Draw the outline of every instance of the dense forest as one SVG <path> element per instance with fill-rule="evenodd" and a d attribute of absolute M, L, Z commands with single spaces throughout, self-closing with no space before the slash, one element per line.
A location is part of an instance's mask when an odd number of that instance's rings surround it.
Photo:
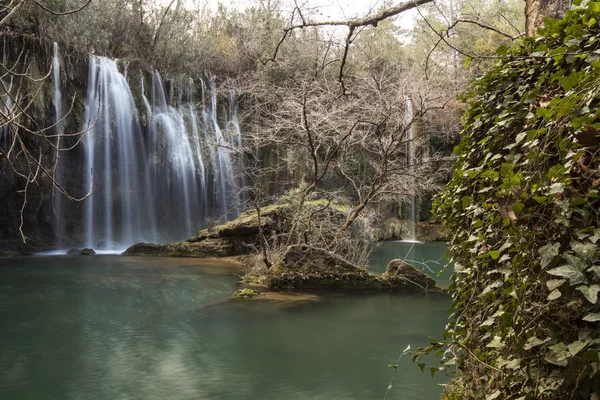
<path fill-rule="evenodd" d="M 445 333 L 412 353 L 415 367 L 449 375 L 443 399 L 600 399 L 600 336 L 599 157 L 600 2 L 470 0 L 379 2 L 365 15 L 330 17 L 311 2 L 259 0 L 245 7 L 211 6 L 192 1 L 112 0 L 11 0 L 0 6 L 0 36 L 3 48 L 0 96 L 0 201 L 0 246 L 13 250 L 87 248 L 124 251 L 128 255 L 195 257 L 240 257 L 248 269 L 243 283 L 280 290 L 299 289 L 394 290 L 443 292 L 430 277 L 404 262 L 390 263 L 382 276 L 366 271 L 377 242 L 387 239 L 446 240 L 454 271 L 447 291 L 453 298 Z M 253 288 L 237 294 L 254 296 Z"/>

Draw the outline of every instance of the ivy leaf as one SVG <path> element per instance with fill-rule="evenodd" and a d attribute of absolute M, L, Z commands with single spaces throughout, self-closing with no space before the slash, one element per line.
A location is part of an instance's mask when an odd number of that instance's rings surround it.
<path fill-rule="evenodd" d="M 486 347 L 491 348 L 497 348 L 499 349 L 504 347 L 505 345 L 502 341 L 502 337 L 498 336 L 494 336 L 494 337 L 491 342 L 487 344 Z"/>
<path fill-rule="evenodd" d="M 546 343 L 552 339 L 549 337 L 545 339 L 540 339 L 535 336 L 531 336 L 527 341 L 524 346 L 524 350 L 529 350 L 533 348 L 542 344 Z"/>
<path fill-rule="evenodd" d="M 569 355 L 568 351 L 568 347 L 563 343 L 558 343 L 548 348 L 549 350 L 545 356 L 545 361 L 556 365 L 563 366 L 567 366 L 567 358 Z"/>
<path fill-rule="evenodd" d="M 589 239 L 592 243 L 596 243 L 599 239 L 600 241 L 600 228 L 594 230 L 594 233 Z"/>
<path fill-rule="evenodd" d="M 570 284 L 573 285 L 585 282 L 586 281 L 585 277 L 582 272 L 575 267 L 571 265 L 564 265 L 550 270 L 549 269 L 548 274 L 563 277 L 568 279 Z"/>
<path fill-rule="evenodd" d="M 489 252 L 490 255 L 493 260 L 494 260 L 498 259 L 500 255 L 500 251 L 497 250 Z"/>
<path fill-rule="evenodd" d="M 575 356 L 577 354 L 587 346 L 588 345 L 580 341 L 576 341 L 568 345 L 568 350 L 571 356 Z"/>
<path fill-rule="evenodd" d="M 593 304 L 596 304 L 598 299 L 598 294 L 600 291 L 600 285 L 593 285 L 589 287 L 587 286 L 580 286 L 575 289 L 579 291 L 580 291 L 589 302 Z"/>
<path fill-rule="evenodd" d="M 553 243 L 548 243 L 539 249 L 539 253 L 541 257 L 541 266 L 544 268 L 548 266 L 552 262 L 553 258 L 559 254 L 560 243 L 557 242 Z"/>
<path fill-rule="evenodd" d="M 590 313 L 581 319 L 584 321 L 589 322 L 596 322 L 600 321 L 600 313 Z"/>
<path fill-rule="evenodd" d="M 579 77 L 576 75 L 570 75 L 572 76 L 563 77 L 559 78 L 559 81 L 565 91 L 568 91 L 576 85 L 577 85 L 579 81 Z"/>
<path fill-rule="evenodd" d="M 463 209 L 467 207 L 472 201 L 473 200 L 471 196 L 464 196 L 462 199 L 462 205 Z"/>
<path fill-rule="evenodd" d="M 562 257 L 566 260 L 569 265 L 573 266 L 578 270 L 583 272 L 586 268 L 586 264 L 587 264 L 583 259 L 576 256 L 572 254 L 566 254 Z"/>
<path fill-rule="evenodd" d="M 562 193 L 564 189 L 564 187 L 562 183 L 555 183 L 550 186 L 549 194 L 555 194 Z"/>
<path fill-rule="evenodd" d="M 551 279 L 546 282 L 546 285 L 550 291 L 552 291 L 559 287 L 567 281 L 563 279 Z"/>
<path fill-rule="evenodd" d="M 561 293 L 558 289 L 554 289 L 548 296 L 548 300 L 552 301 L 557 299 L 561 297 L 562 294 Z"/>
<path fill-rule="evenodd" d="M 597 246 L 593 244 L 587 244 L 578 242 L 572 245 L 573 250 L 576 254 L 580 258 L 586 262 L 591 261 L 597 249 Z"/>
<path fill-rule="evenodd" d="M 599 279 L 600 277 L 600 266 L 593 266 L 589 268 L 588 271 L 593 272 Z"/>

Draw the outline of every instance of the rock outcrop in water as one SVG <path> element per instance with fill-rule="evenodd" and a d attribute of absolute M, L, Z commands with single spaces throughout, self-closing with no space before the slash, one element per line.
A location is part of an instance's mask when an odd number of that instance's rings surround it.
<path fill-rule="evenodd" d="M 191 257 L 198 258 L 221 257 L 226 257 L 234 255 L 239 255 L 239 251 L 232 247 L 230 242 L 217 238 L 193 243 L 183 242 L 164 244 L 139 243 L 132 246 L 122 253 L 123 255 L 136 256 L 152 256 L 175 257 Z"/>
<path fill-rule="evenodd" d="M 388 270 L 382 277 L 354 265 L 328 250 L 302 245 L 294 245 L 287 248 L 280 262 L 267 271 L 259 274 L 250 274 L 244 277 L 244 282 L 257 284 L 276 289 L 341 289 L 364 290 L 440 291 L 432 278 L 401 260 L 393 260 L 388 266 Z"/>
<path fill-rule="evenodd" d="M 93 249 L 89 248 L 80 249 L 74 248 L 67 251 L 67 255 L 95 255 L 96 253 Z"/>
<path fill-rule="evenodd" d="M 283 256 L 281 262 L 271 268 L 263 275 L 254 277 L 259 283 L 268 287 L 280 289 L 369 289 L 376 290 L 383 289 L 385 282 L 378 276 L 362 268 L 357 267 L 335 254 L 327 250 L 303 245 L 294 245 L 288 247 Z"/>
<path fill-rule="evenodd" d="M 276 263 L 268 270 L 246 275 L 243 281 L 275 289 L 335 289 L 425 291 L 438 290 L 433 279 L 401 260 L 393 260 L 388 266 L 386 273 L 381 276 L 354 265 L 333 252 L 321 248 L 304 245 L 292 245 L 287 248 Z M 266 236 L 278 236 L 287 231 L 292 220 L 292 207 L 285 204 L 267 206 L 261 210 L 260 222 L 256 211 L 246 211 L 236 219 L 217 226 L 205 229 L 185 242 L 165 244 L 155 244 L 139 243 L 127 249 L 123 255 L 187 257 L 195 257 L 199 258 L 240 256 L 252 254 L 259 245 L 259 233 L 261 229 Z M 344 215 L 342 211 L 333 209 L 327 218 L 335 218 Z"/>
<path fill-rule="evenodd" d="M 261 226 L 264 232 L 274 233 L 281 233 L 287 224 L 289 207 L 285 205 L 272 205 L 261 210 L 261 224 L 259 225 L 257 212 L 253 211 L 244 212 L 235 220 L 200 231 L 197 235 L 192 237 L 185 242 L 166 244 L 155 244 L 139 243 L 127 249 L 123 254 L 131 255 L 169 256 L 192 257 L 225 257 L 249 254 L 255 245 L 258 245 L 258 236 Z"/>
<path fill-rule="evenodd" d="M 408 263 L 401 259 L 394 259 L 389 262 L 386 268 L 386 272 L 382 275 L 383 279 L 390 283 L 395 288 L 399 288 L 409 290 L 426 290 L 430 288 L 434 288 L 436 284 L 435 280 L 429 276 Z"/>

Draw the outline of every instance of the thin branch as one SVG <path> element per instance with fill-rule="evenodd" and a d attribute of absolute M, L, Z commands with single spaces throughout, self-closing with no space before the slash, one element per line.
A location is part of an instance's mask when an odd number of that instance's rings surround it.
<path fill-rule="evenodd" d="M 83 5 L 80 8 L 63 12 L 59 12 L 52 10 L 41 3 L 37 0 L 33 0 L 34 3 L 44 11 L 57 16 L 61 16 L 73 14 L 81 11 L 87 7 L 89 5 L 90 5 L 92 0 L 89 0 Z"/>

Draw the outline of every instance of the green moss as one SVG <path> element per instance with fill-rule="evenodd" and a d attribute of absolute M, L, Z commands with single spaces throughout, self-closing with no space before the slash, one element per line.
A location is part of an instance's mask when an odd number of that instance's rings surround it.
<path fill-rule="evenodd" d="M 351 210 L 350 206 L 334 203 L 329 203 L 329 207 L 346 214 L 350 212 Z M 325 199 L 319 199 L 307 202 L 306 201 L 306 205 L 310 207 L 311 206 L 316 206 L 323 207 L 327 205 L 329 201 Z"/>
<path fill-rule="evenodd" d="M 254 297 L 260 295 L 260 292 L 256 290 L 252 289 L 245 288 L 243 289 L 239 289 L 234 292 L 233 297 L 237 298 L 244 297 L 248 298 L 250 297 Z"/>

